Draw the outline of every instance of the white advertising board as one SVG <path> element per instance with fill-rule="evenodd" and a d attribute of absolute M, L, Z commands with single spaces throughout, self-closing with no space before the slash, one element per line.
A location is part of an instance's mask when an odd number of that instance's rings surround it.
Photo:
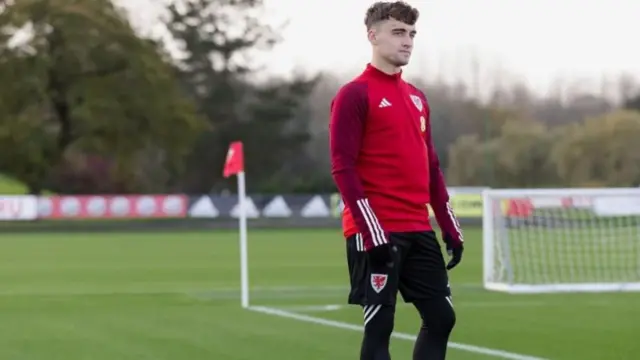
<path fill-rule="evenodd" d="M 36 196 L 0 196 L 0 221 L 10 221 L 31 220 L 35 220 L 38 215 L 38 201 Z"/>

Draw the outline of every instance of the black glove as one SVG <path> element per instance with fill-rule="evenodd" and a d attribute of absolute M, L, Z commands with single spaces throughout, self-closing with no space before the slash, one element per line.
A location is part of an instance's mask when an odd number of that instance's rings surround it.
<path fill-rule="evenodd" d="M 457 241 L 449 235 L 445 233 L 444 237 L 444 241 L 446 245 L 446 249 L 448 254 L 451 258 L 446 267 L 447 270 L 451 270 L 455 267 L 461 262 L 464 249 L 463 242 L 459 240 Z"/>
<path fill-rule="evenodd" d="M 367 253 L 372 264 L 377 267 L 382 266 L 393 267 L 394 263 L 395 255 L 394 255 L 397 250 L 396 246 L 389 242 L 388 242 L 381 245 L 371 248 Z"/>

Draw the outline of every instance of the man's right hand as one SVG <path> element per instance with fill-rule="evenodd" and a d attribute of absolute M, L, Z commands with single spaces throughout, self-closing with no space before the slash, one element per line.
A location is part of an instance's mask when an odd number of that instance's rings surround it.
<path fill-rule="evenodd" d="M 394 263 L 395 253 L 397 250 L 396 246 L 392 242 L 388 242 L 381 245 L 376 246 L 368 250 L 367 253 L 372 264 L 376 266 L 385 266 L 392 267 Z"/>

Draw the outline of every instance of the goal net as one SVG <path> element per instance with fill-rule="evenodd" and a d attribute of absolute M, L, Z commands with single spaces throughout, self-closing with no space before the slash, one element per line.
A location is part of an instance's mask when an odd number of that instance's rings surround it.
<path fill-rule="evenodd" d="M 489 189 L 484 191 L 483 241 L 484 285 L 486 289 L 516 293 L 640 291 L 640 188 L 617 188 L 613 189 Z"/>

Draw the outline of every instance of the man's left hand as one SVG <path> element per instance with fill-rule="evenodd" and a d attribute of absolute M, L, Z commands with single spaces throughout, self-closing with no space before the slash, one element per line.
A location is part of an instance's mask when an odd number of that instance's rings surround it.
<path fill-rule="evenodd" d="M 464 249 L 463 242 L 458 239 L 455 239 L 446 233 L 443 237 L 446 245 L 447 253 L 451 258 L 449 262 L 446 267 L 447 270 L 451 270 L 455 267 L 461 262 Z"/>

